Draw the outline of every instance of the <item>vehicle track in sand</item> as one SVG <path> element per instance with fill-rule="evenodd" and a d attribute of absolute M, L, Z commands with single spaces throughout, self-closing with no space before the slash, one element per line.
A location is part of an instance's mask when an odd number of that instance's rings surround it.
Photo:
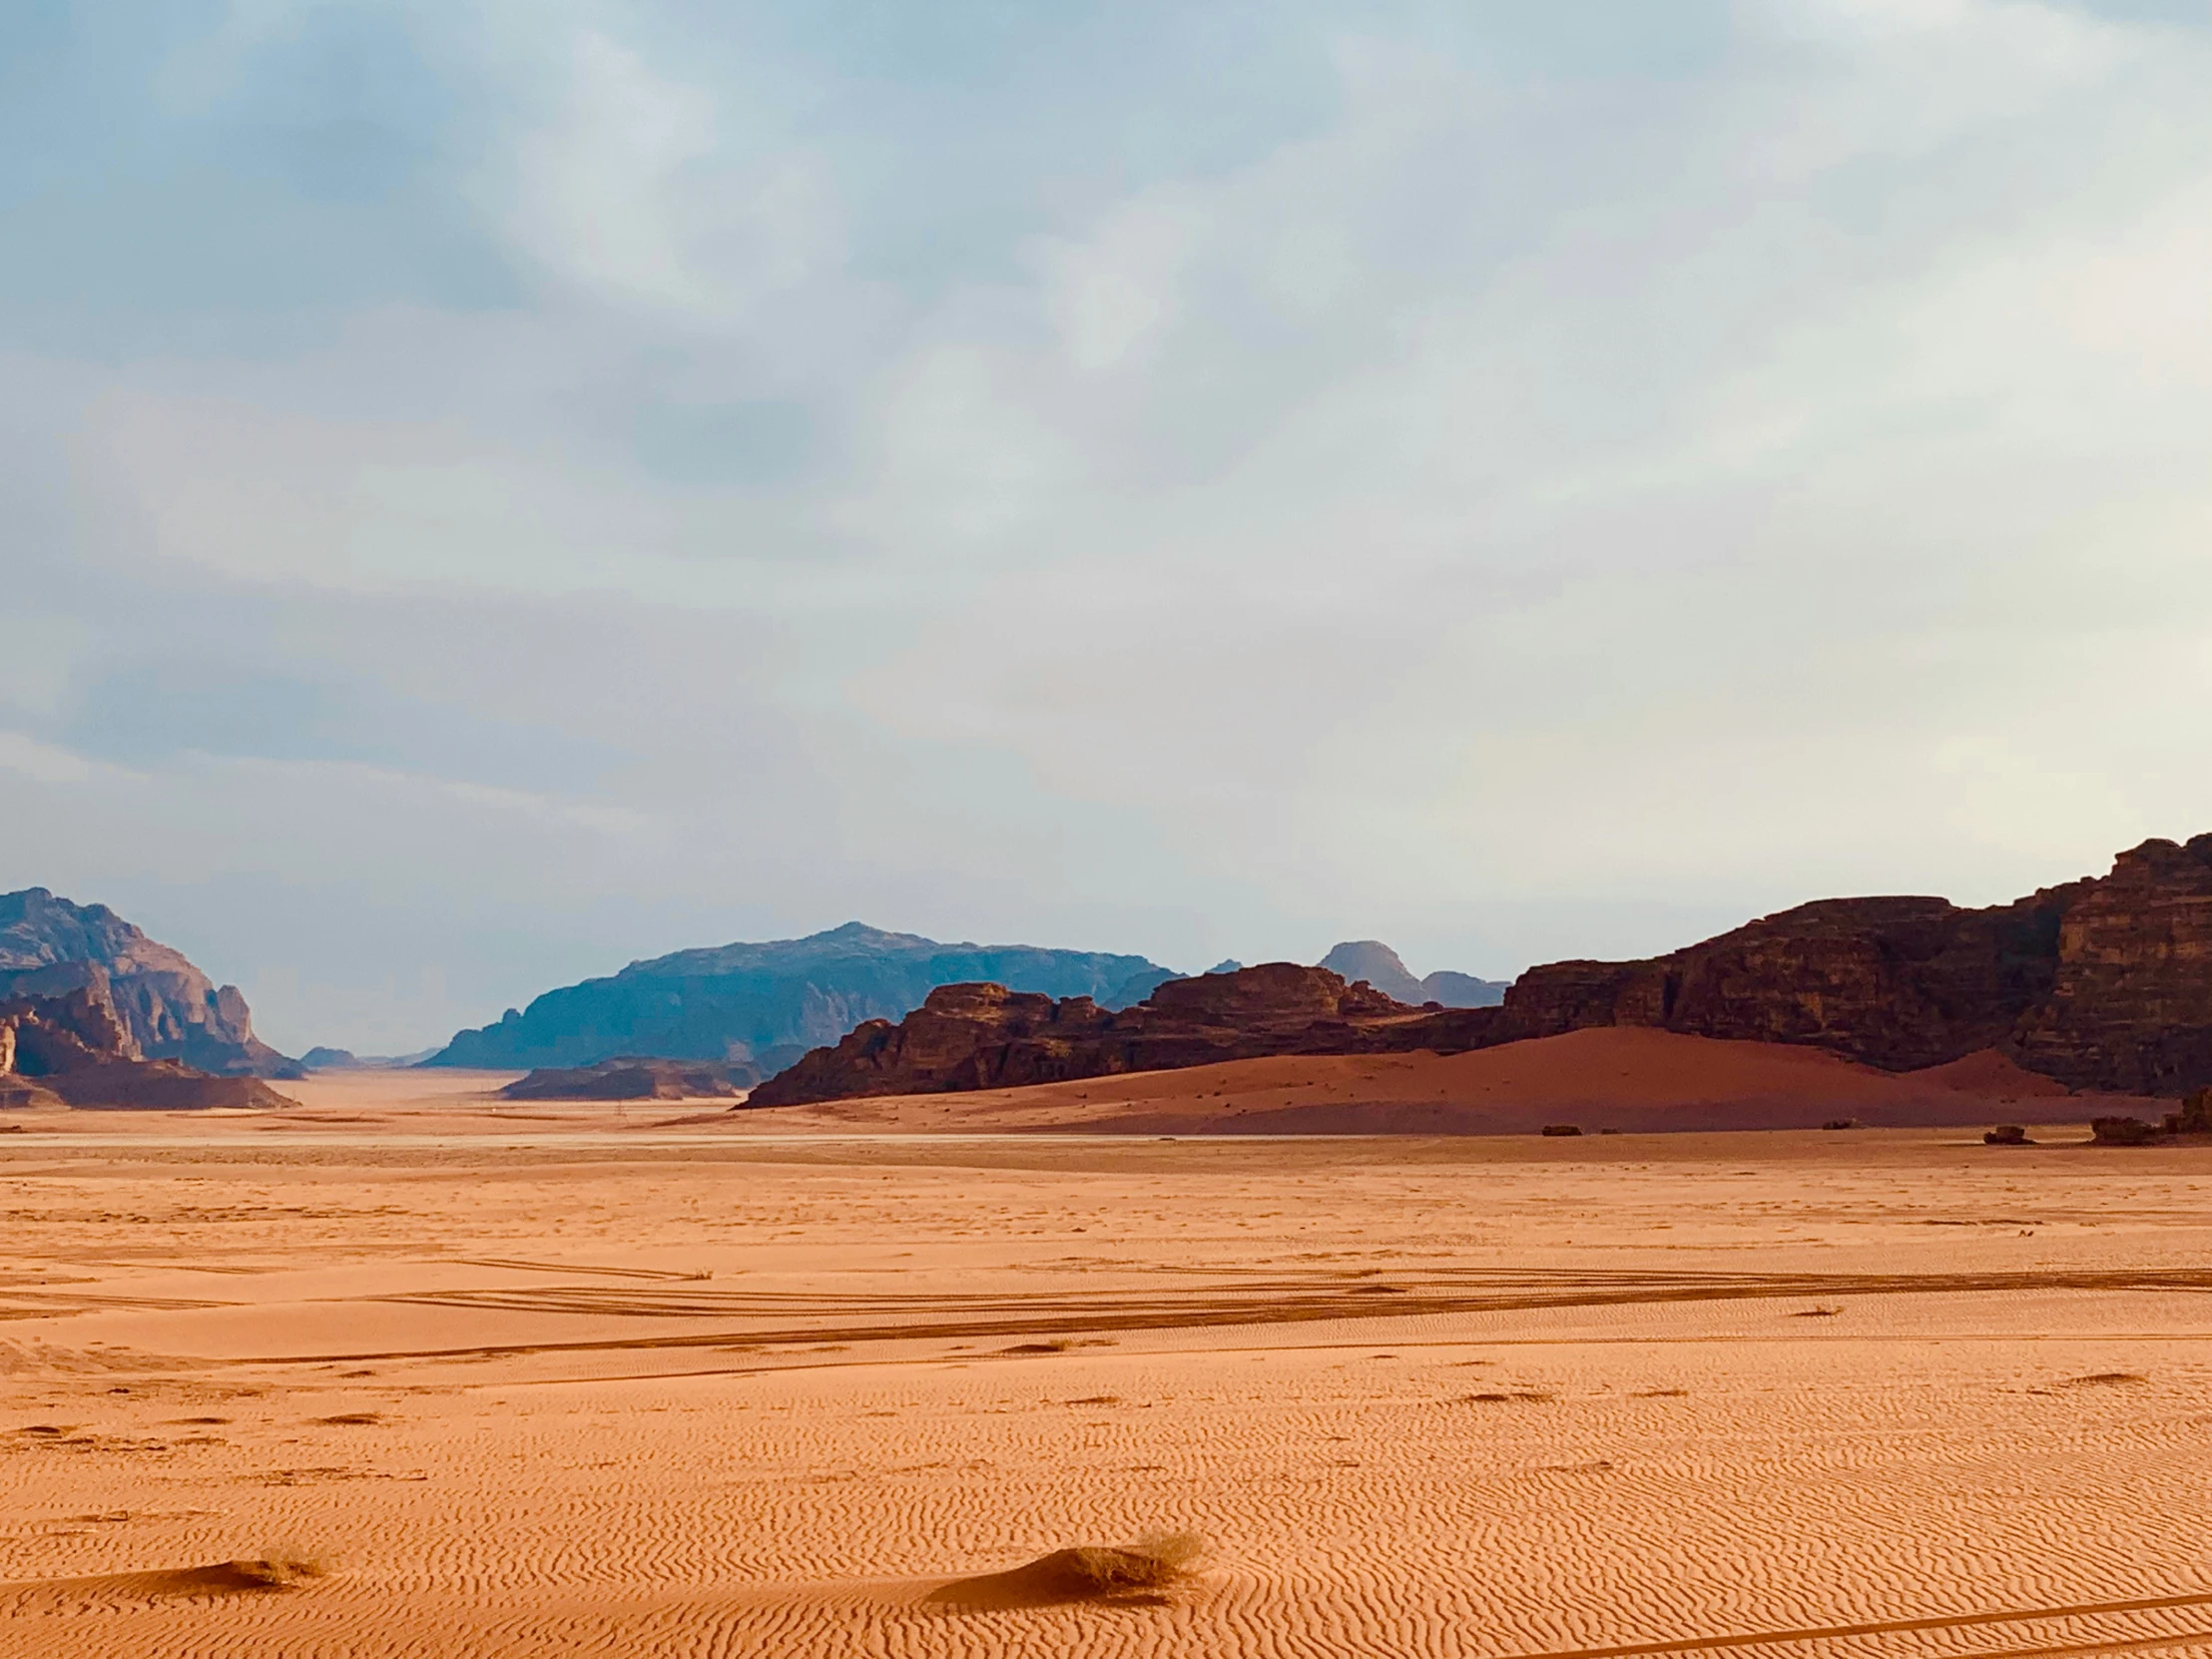
<path fill-rule="evenodd" d="M 1917 1274 L 1724 1274 L 1482 1269 L 1457 1272 L 1424 1268 L 1378 1278 L 1348 1275 L 1264 1276 L 1181 1291 L 1112 1291 L 1086 1295 L 838 1295 L 794 1291 L 656 1291 L 604 1286 L 461 1289 L 399 1292 L 372 1301 L 490 1313 L 762 1322 L 714 1332 L 335 1352 L 310 1357 L 324 1363 L 802 1344 L 1007 1339 L 1046 1334 L 1072 1336 L 1310 1323 L 1354 1319 L 1735 1301 L 2039 1292 L 2212 1292 L 2212 1268 L 2036 1270 Z M 289 1364 L 302 1356 L 268 1356 L 241 1364 Z"/>

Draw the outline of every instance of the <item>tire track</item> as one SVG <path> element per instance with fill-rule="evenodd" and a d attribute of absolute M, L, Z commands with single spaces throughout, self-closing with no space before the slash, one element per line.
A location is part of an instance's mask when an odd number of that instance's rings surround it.
<path fill-rule="evenodd" d="M 1648 1656 L 1872 1636 L 1904 1634 L 2051 1620 L 2081 1618 L 2212 1605 L 2212 1592 L 2172 1596 L 1900 1620 L 1880 1621 L 1790 1630 L 1741 1633 L 1616 1646 L 1558 1650 L 1513 1655 L 1510 1659 L 1643 1659 Z M 2098 1649 L 2044 1646 L 2018 1651 L 2022 1654 L 2054 1654 Z M 2014 1659 L 2013 1655 L 1989 1654 L 1976 1659 Z M 2188 1637 L 2144 1639 L 2158 1642 L 2184 1640 Z"/>
<path fill-rule="evenodd" d="M 1395 1283 L 1279 1280 L 1165 1295 L 1157 1292 L 985 1297 L 843 1297 L 794 1292 L 655 1292 L 594 1286 L 401 1292 L 362 1300 L 385 1304 L 496 1313 L 669 1319 L 788 1318 L 796 1311 L 819 1311 L 817 1321 L 668 1336 L 497 1343 L 243 1358 L 232 1365 L 339 1363 L 816 1344 L 1010 1338 L 1047 1332 L 1074 1335 L 1297 1324 L 1357 1319 L 1779 1299 L 2067 1291 L 2212 1292 L 2212 1269 L 2118 1269 L 2022 1271 L 1903 1275 L 1727 1275 L 1548 1272 L 1397 1275 Z"/>

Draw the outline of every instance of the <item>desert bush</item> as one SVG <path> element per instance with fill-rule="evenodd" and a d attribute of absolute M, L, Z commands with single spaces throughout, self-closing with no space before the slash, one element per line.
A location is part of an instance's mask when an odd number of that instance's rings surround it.
<path fill-rule="evenodd" d="M 288 1588 L 327 1575 L 334 1565 L 325 1553 L 292 1542 L 271 1547 L 262 1556 L 234 1560 L 229 1566 L 243 1579 L 271 1589 Z"/>
<path fill-rule="evenodd" d="M 2110 1116 L 2093 1119 L 2091 1125 L 2093 1139 L 2100 1144 L 2134 1146 L 2151 1144 L 2161 1136 L 2161 1126 L 2136 1118 L 2121 1116 Z"/>

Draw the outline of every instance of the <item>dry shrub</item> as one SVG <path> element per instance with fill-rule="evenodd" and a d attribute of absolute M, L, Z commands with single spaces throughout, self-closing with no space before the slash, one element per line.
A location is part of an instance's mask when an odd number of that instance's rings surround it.
<path fill-rule="evenodd" d="M 943 1586 L 928 1597 L 931 1602 L 967 1608 L 1001 1608 L 1099 1600 L 1138 1605 L 1160 1604 L 1163 1592 L 1188 1577 L 1205 1550 L 1203 1538 L 1191 1532 L 1146 1532 L 1131 1546 L 1076 1546 L 1055 1551 L 1008 1571 L 963 1579 Z"/>
<path fill-rule="evenodd" d="M 261 1556 L 236 1560 L 228 1564 L 240 1578 L 256 1586 L 271 1589 L 286 1589 L 327 1575 L 333 1570 L 333 1561 L 323 1552 L 291 1542 L 271 1547 Z"/>
<path fill-rule="evenodd" d="M 1141 1534 L 1135 1547 L 1137 1553 L 1158 1562 L 1170 1572 L 1179 1575 L 1189 1572 L 1204 1555 L 1206 1542 L 1201 1534 L 1187 1531 L 1168 1532 L 1154 1530 Z"/>
<path fill-rule="evenodd" d="M 2091 1128 L 2094 1141 L 2099 1144 L 2130 1146 L 2150 1145 L 2161 1137 L 2160 1126 L 2143 1120 L 2124 1116 L 2108 1116 L 2091 1119 Z"/>

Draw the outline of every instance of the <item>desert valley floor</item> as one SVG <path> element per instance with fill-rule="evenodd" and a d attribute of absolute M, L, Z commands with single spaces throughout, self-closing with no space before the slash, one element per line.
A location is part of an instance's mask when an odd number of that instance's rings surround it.
<path fill-rule="evenodd" d="M 313 1081 L 295 1113 L 30 1115 L 0 1140 L 0 1656 L 1045 1655 L 2011 1655 L 2212 1652 L 2212 1149 L 2054 1145 L 1994 1148 L 1964 1129 L 1433 1138 L 1181 1139 L 835 1133 L 815 1120 L 639 1106 L 497 1110 L 472 1077 Z M 1162 1592 L 1042 1605 L 961 1582 L 1076 1544 L 1126 1544 L 1152 1532 L 1202 1535 L 1195 1572 Z M 270 1589 L 231 1561 L 305 1560 L 321 1571 Z"/>

